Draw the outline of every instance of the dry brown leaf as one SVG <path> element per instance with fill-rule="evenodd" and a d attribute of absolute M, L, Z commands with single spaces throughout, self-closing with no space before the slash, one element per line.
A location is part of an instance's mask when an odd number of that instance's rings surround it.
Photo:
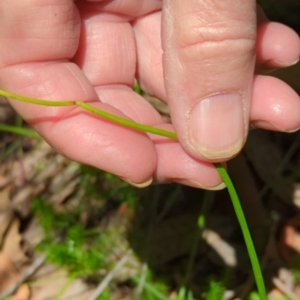
<path fill-rule="evenodd" d="M 11 223 L 6 233 L 2 248 L 2 252 L 8 256 L 15 265 L 20 265 L 28 260 L 23 251 L 21 247 L 21 242 L 22 238 L 19 232 L 20 223 L 18 219 L 16 217 Z"/>
<path fill-rule="evenodd" d="M 268 294 L 268 299 L 271 300 L 284 299 L 285 296 L 284 293 L 282 293 L 279 289 L 275 288 Z"/>
<path fill-rule="evenodd" d="M 45 184 L 27 184 L 27 185 L 23 187 L 12 197 L 12 201 L 14 205 L 15 206 L 19 204 L 23 203 L 31 199 L 39 193 L 45 189 Z"/>
<path fill-rule="evenodd" d="M 296 229 L 300 227 L 300 214 L 299 214 L 294 217 L 288 220 L 286 224 L 282 230 L 279 243 L 279 249 L 281 253 L 281 254 L 287 262 L 290 262 L 293 258 L 295 254 L 295 252 L 300 253 L 300 232 Z"/>
<path fill-rule="evenodd" d="M 293 291 L 295 284 L 295 280 L 294 276 L 292 272 L 285 268 L 280 268 L 278 274 L 278 278 L 281 282 L 285 284 L 286 288 L 290 291 Z"/>
<path fill-rule="evenodd" d="M 36 166 L 41 165 L 46 161 L 46 157 L 54 150 L 44 141 L 39 145 L 39 148 L 35 150 L 34 155 L 30 152 L 22 158 L 22 161 L 14 160 L 7 164 L 0 165 L 0 174 L 2 175 L 0 178 L 0 188 L 1 188 L 12 182 L 13 182 L 15 186 L 24 186 L 25 179 L 29 181 L 36 175 L 37 171 Z"/>
<path fill-rule="evenodd" d="M 41 242 L 44 237 L 44 231 L 40 224 L 40 222 L 35 218 L 33 218 L 30 223 L 26 230 L 22 235 L 25 246 L 30 248 L 33 249 Z"/>
<path fill-rule="evenodd" d="M 15 113 L 11 106 L 7 100 L 7 99 L 1 96 L 0 97 L 0 122 L 3 123 L 7 122 Z"/>
<path fill-rule="evenodd" d="M 11 221 L 13 217 L 13 211 L 11 207 L 10 194 L 10 188 L 8 187 L 0 191 L 0 245 L 2 245 L 4 236 Z"/>
<path fill-rule="evenodd" d="M 4 292 L 9 288 L 18 280 L 20 275 L 15 266 L 7 255 L 1 252 L 0 253 L 0 293 Z M 13 300 L 25 300 L 29 299 L 30 295 L 30 290 L 28 286 L 27 285 L 23 285 L 21 286 L 20 286 L 16 293 L 10 298 Z"/>
<path fill-rule="evenodd" d="M 5 213 L 0 213 L 0 245 L 4 244 L 3 243 L 4 236 L 10 224 L 13 217 L 13 212 L 9 210 Z"/>
<path fill-rule="evenodd" d="M 45 262 L 31 277 L 31 281 L 34 282 L 33 285 L 39 287 L 44 284 L 44 279 L 47 281 L 52 280 L 51 278 L 53 277 L 52 274 L 57 271 L 57 266 L 50 264 L 46 264 Z M 41 282 L 38 281 L 41 280 Z"/>
<path fill-rule="evenodd" d="M 49 202 L 55 203 L 55 208 L 59 208 L 67 198 L 69 196 L 76 190 L 76 188 L 80 182 L 80 178 L 78 177 L 71 181 L 67 183 L 66 183 L 65 187 L 60 190 L 59 193 L 53 195 L 51 198 L 49 196 Z"/>
<path fill-rule="evenodd" d="M 26 300 L 30 299 L 30 289 L 28 285 L 24 284 L 22 285 L 21 285 L 17 291 L 10 299 L 13 300 Z"/>
<path fill-rule="evenodd" d="M 293 204 L 296 205 L 299 209 L 300 207 L 300 184 L 298 183 L 297 183 L 293 185 Z"/>
<path fill-rule="evenodd" d="M 207 244 L 211 246 L 214 250 L 222 259 L 227 266 L 229 266 L 233 267 L 237 265 L 237 259 L 234 247 L 231 245 L 226 241 L 216 232 L 212 230 L 208 229 L 204 229 L 202 235 L 203 239 L 207 242 Z"/>
<path fill-rule="evenodd" d="M 298 284 L 296 284 L 294 290 L 295 296 L 296 294 L 299 298 L 300 300 L 300 285 Z"/>
<path fill-rule="evenodd" d="M 6 290 L 9 286 L 15 282 L 19 276 L 17 271 L 14 265 L 10 259 L 7 255 L 1 252 L 0 253 L 0 291 L 1 293 Z"/>
<path fill-rule="evenodd" d="M 1 190 L 0 191 L 0 212 L 2 212 L 6 210 L 8 208 L 9 208 L 11 203 L 10 202 L 10 187 L 7 187 Z"/>
<path fill-rule="evenodd" d="M 70 279 L 67 272 L 63 270 L 59 270 L 50 274 L 46 277 L 42 277 L 41 281 L 37 281 L 32 285 L 33 291 L 33 295 L 31 300 L 48 300 L 46 299 L 52 300 L 65 288 L 68 283 L 69 285 L 65 292 L 61 295 L 60 300 L 75 299 L 81 299 L 82 294 L 87 292 L 90 288 L 80 280 L 75 280 L 70 283 Z"/>
<path fill-rule="evenodd" d="M 290 247 L 296 251 L 296 252 L 300 253 L 300 235 L 299 233 L 294 227 L 290 226 L 286 226 L 285 229 L 285 239 L 286 245 Z"/>
<path fill-rule="evenodd" d="M 291 300 L 299 300 L 298 296 L 296 295 L 292 289 L 291 290 L 287 284 L 283 281 L 276 277 L 272 279 L 272 283 L 276 286 L 275 287 L 278 291 L 283 293 L 283 297 L 280 298 L 286 297 Z M 273 298 L 269 297 L 272 299 L 273 300 Z M 274 299 L 275 300 L 276 298 Z"/>

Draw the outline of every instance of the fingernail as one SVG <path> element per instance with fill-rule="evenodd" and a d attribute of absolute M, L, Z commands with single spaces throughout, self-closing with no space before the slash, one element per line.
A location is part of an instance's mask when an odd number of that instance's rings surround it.
<path fill-rule="evenodd" d="M 189 186 L 202 189 L 213 191 L 221 190 L 225 188 L 226 186 L 224 182 L 221 183 L 215 186 L 206 186 L 199 183 L 197 181 L 184 179 L 180 179 L 174 178 L 176 179 L 172 179 L 172 181 L 178 183 Z"/>
<path fill-rule="evenodd" d="M 192 110 L 190 117 L 189 131 L 190 135 L 190 141 L 201 154 L 205 157 L 213 160 L 230 158 L 240 151 L 244 143 L 245 137 L 245 128 L 243 104 L 241 97 L 238 93 L 234 93 L 230 94 L 221 94 L 204 99 L 198 102 Z"/>
<path fill-rule="evenodd" d="M 274 129 L 280 132 L 291 133 L 297 132 L 300 128 L 300 127 L 297 127 L 293 129 L 286 129 L 275 124 L 276 123 L 270 122 L 271 126 L 273 126 L 272 130 L 273 129 L 274 131 Z"/>
<path fill-rule="evenodd" d="M 300 130 L 300 127 L 297 127 L 297 128 L 289 130 L 284 131 L 287 133 L 292 133 L 296 132 Z"/>
<path fill-rule="evenodd" d="M 282 62 L 278 61 L 274 61 L 278 66 L 279 67 L 290 67 L 297 64 L 299 62 L 299 58 L 295 59 L 297 60 L 292 61 L 288 61 Z"/>
<path fill-rule="evenodd" d="M 298 132 L 296 131 L 300 130 L 300 127 L 298 127 L 290 129 L 285 128 L 278 125 L 272 122 L 270 122 L 262 120 L 258 120 L 254 122 L 250 125 L 254 128 L 262 128 L 268 130 L 276 131 L 280 132 L 291 133 Z"/>
<path fill-rule="evenodd" d="M 148 186 L 152 183 L 153 179 L 154 178 L 151 178 L 148 180 L 141 183 L 137 183 L 133 182 L 130 180 L 126 178 L 123 178 L 121 179 L 133 186 L 139 188 L 143 188 Z"/>

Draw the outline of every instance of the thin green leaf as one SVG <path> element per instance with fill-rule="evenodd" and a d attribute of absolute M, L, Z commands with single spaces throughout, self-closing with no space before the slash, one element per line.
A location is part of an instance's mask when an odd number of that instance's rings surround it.
<path fill-rule="evenodd" d="M 219 173 L 227 187 L 234 209 L 242 231 L 253 270 L 256 283 L 261 300 L 265 300 L 267 299 L 265 287 L 263 277 L 261 271 L 260 265 L 258 260 L 253 242 L 247 224 L 239 199 L 233 184 L 226 170 L 221 164 L 217 163 L 215 165 Z"/>
<path fill-rule="evenodd" d="M 28 129 L 20 127 L 3 124 L 0 124 L 0 131 L 17 134 L 20 135 L 33 138 L 41 138 L 41 137 L 37 132 L 32 129 Z"/>
<path fill-rule="evenodd" d="M 139 131 L 151 133 L 169 138 L 177 141 L 177 137 L 175 133 L 165 130 L 137 123 L 124 118 L 118 117 L 106 112 L 93 107 L 90 105 L 80 101 L 54 101 L 35 99 L 22 96 L 0 90 L 0 95 L 8 98 L 12 98 L 21 101 L 40 105 L 53 106 L 70 106 L 75 104 L 80 107 L 103 118 L 123 126 L 125 126 Z M 229 176 L 225 168 L 220 164 L 215 164 L 216 168 L 227 187 L 243 234 L 253 270 L 259 294 L 262 300 L 266 300 L 267 299 L 264 282 L 256 253 L 244 214 L 237 194 Z"/>
<path fill-rule="evenodd" d="M 75 101 L 58 101 L 44 100 L 27 97 L 16 94 L 6 91 L 0 89 L 0 95 L 6 98 L 10 98 L 23 102 L 30 103 L 38 105 L 47 106 L 70 106 L 75 105 Z"/>
<path fill-rule="evenodd" d="M 171 139 L 177 140 L 177 137 L 175 133 L 165 130 L 141 124 L 124 118 L 118 117 L 114 115 L 98 109 L 86 103 L 82 102 L 76 102 L 76 104 L 82 108 L 99 116 L 113 122 L 123 126 L 125 126 L 139 131 L 146 132 L 162 136 L 167 137 Z"/>
<path fill-rule="evenodd" d="M 164 295 L 153 286 L 150 284 L 146 282 L 143 283 L 145 289 L 149 292 L 159 300 L 169 300 L 169 298 Z M 140 278 L 136 277 L 134 277 L 131 279 L 135 282 L 134 283 L 138 285 L 140 282 Z"/>

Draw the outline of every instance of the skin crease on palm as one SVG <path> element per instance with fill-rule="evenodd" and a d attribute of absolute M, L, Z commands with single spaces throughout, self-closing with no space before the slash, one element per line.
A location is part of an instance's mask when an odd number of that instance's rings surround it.
<path fill-rule="evenodd" d="M 57 150 L 71 159 L 111 172 L 129 182 L 144 187 L 152 182 L 165 183 L 174 181 L 192 186 L 210 189 L 218 189 L 224 186 L 212 162 L 225 161 L 233 157 L 241 150 L 246 138 L 249 124 L 270 130 L 293 131 L 300 127 L 300 105 L 299 96 L 283 82 L 270 76 L 254 75 L 254 69 L 268 69 L 289 66 L 298 61 L 300 50 L 299 36 L 282 24 L 268 22 L 261 14 L 257 29 L 255 0 L 187 0 L 121 0 L 99 1 L 45 0 L 0 0 L 0 88 L 35 98 L 56 100 L 75 99 L 88 102 L 100 109 L 145 124 L 177 131 L 180 142 L 127 129 L 96 117 L 75 107 L 44 107 L 10 101 L 14 108 Z M 167 103 L 170 109 L 173 125 L 165 124 L 160 115 L 145 101 L 132 91 L 134 77 L 138 79 L 143 89 Z"/>

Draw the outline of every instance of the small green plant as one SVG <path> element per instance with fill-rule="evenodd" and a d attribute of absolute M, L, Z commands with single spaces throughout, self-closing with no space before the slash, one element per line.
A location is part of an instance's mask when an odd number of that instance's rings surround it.
<path fill-rule="evenodd" d="M 154 280 L 150 271 L 148 269 L 147 275 L 145 280 L 141 282 L 141 278 L 137 277 L 132 278 L 134 284 L 138 287 L 141 283 L 142 285 L 142 292 L 140 296 L 140 300 L 168 300 L 170 299 L 166 296 L 168 288 L 165 283 L 160 281 L 161 280 Z"/>
<path fill-rule="evenodd" d="M 32 209 L 33 213 L 37 216 L 45 233 L 45 238 L 37 248 L 47 253 L 49 262 L 53 263 L 61 267 L 68 268 L 71 277 L 94 277 L 106 261 L 106 255 L 109 251 L 110 246 L 108 234 L 101 233 L 95 228 L 87 229 L 78 222 L 80 210 L 69 211 L 62 213 L 55 212 L 52 206 L 39 198 L 33 200 Z M 102 251 L 97 250 L 102 248 Z"/>
<path fill-rule="evenodd" d="M 98 298 L 98 300 L 111 300 L 111 293 L 107 288 L 106 290 L 102 292 L 102 293 Z"/>
<path fill-rule="evenodd" d="M 187 288 L 182 287 L 179 291 L 178 295 L 176 299 L 177 300 L 192 300 L 194 299 L 192 291 L 188 290 L 185 289 Z"/>
<path fill-rule="evenodd" d="M 249 297 L 249 300 L 260 300 L 260 298 L 257 292 L 252 292 Z"/>
<path fill-rule="evenodd" d="M 293 269 L 291 270 L 294 276 L 294 277 L 297 282 L 300 282 L 300 270 L 298 269 Z"/>
<path fill-rule="evenodd" d="M 210 280 L 209 283 L 208 291 L 204 293 L 204 297 L 203 298 L 207 300 L 222 300 L 223 296 L 224 296 L 225 288 L 222 283 L 218 281 Z"/>
<path fill-rule="evenodd" d="M 137 123 L 124 118 L 121 118 L 96 108 L 84 102 L 75 100 L 65 101 L 55 101 L 36 99 L 19 95 L 2 90 L 0 90 L 0 95 L 7 98 L 10 98 L 27 103 L 46 106 L 77 106 L 88 112 L 115 123 L 136 130 L 151 133 L 169 138 L 177 141 L 177 137 L 175 133 L 165 130 Z M 241 205 L 234 187 L 226 170 L 221 164 L 216 164 L 215 166 L 227 187 L 232 201 L 233 206 L 240 224 L 245 241 L 252 266 L 256 283 L 261 300 L 265 300 L 267 299 L 264 282 L 259 263 L 253 243 Z"/>

